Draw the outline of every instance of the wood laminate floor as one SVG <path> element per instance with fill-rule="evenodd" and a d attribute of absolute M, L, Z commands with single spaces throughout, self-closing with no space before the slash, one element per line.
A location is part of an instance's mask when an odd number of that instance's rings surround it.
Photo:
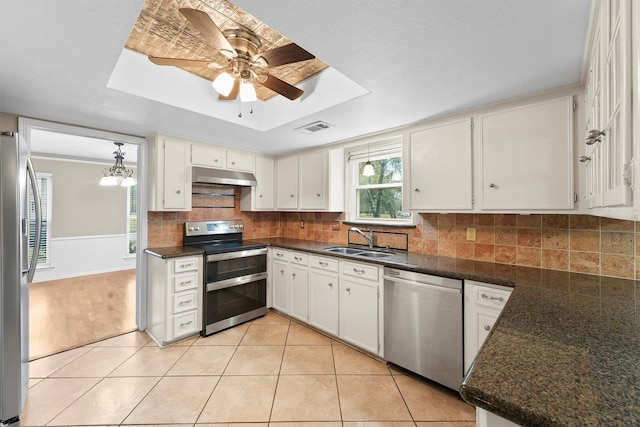
<path fill-rule="evenodd" d="M 38 358 L 81 346 L 135 330 L 136 290 L 136 269 L 122 271 L 34 283 L 29 287 L 29 329 L 30 361 Z"/>

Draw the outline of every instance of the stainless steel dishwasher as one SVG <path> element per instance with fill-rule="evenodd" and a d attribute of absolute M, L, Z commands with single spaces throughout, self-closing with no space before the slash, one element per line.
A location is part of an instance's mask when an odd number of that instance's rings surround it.
<path fill-rule="evenodd" d="M 384 267 L 384 355 L 388 361 L 457 391 L 463 378 L 463 310 L 462 281 Z"/>

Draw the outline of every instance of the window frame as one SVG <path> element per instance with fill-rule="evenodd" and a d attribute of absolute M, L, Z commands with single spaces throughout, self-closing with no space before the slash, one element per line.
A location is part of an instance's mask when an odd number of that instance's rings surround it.
<path fill-rule="evenodd" d="M 401 226 L 414 225 L 414 214 L 404 207 L 406 198 L 404 194 L 405 184 L 404 180 L 406 175 L 405 166 L 405 154 L 401 136 L 378 141 L 352 147 L 348 152 L 346 160 L 347 176 L 346 189 L 348 209 L 346 217 L 347 222 L 392 226 Z M 399 188 L 402 202 L 401 211 L 409 215 L 405 217 L 393 218 L 366 218 L 360 216 L 359 208 L 359 191 L 369 189 L 383 189 L 386 188 Z M 372 161 L 394 157 L 400 157 L 402 164 L 402 180 L 398 182 L 378 184 L 360 184 L 360 165 L 368 160 Z"/>
<path fill-rule="evenodd" d="M 43 256 L 44 260 L 40 261 L 41 256 L 38 253 L 38 261 L 36 264 L 36 269 L 52 268 L 51 255 L 52 216 L 53 184 L 53 174 L 49 172 L 36 172 L 36 180 L 38 183 L 38 191 L 40 194 L 42 213 L 41 222 L 44 226 L 44 236 L 41 235 L 41 242 L 40 253 L 44 252 Z M 31 236 L 32 231 L 35 232 L 35 227 L 31 228 L 31 222 L 36 220 L 32 213 L 32 206 L 33 200 L 31 195 L 29 198 L 29 222 L 30 226 L 28 243 L 31 251 L 33 250 L 33 240 Z M 43 194 L 43 188 L 42 183 L 43 179 L 46 184 L 45 194 Z"/>

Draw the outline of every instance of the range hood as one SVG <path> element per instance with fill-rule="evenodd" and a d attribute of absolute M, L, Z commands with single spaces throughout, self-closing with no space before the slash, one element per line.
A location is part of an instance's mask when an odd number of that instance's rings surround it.
<path fill-rule="evenodd" d="M 253 173 L 247 172 L 234 171 L 221 169 L 198 167 L 192 167 L 192 183 L 205 184 L 233 185 L 236 186 L 257 186 L 257 181 Z"/>

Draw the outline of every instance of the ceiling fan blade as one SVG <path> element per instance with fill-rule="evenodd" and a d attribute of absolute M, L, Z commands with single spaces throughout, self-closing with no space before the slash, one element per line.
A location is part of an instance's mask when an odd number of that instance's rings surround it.
<path fill-rule="evenodd" d="M 178 59 L 170 58 L 156 57 L 148 56 L 149 60 L 153 63 L 157 65 L 164 65 L 180 67 L 206 68 L 209 68 L 211 61 L 199 60 Z"/>
<path fill-rule="evenodd" d="M 304 92 L 304 91 L 272 75 L 266 73 L 257 74 L 260 78 L 254 79 L 254 81 L 291 100 L 294 100 L 300 97 Z"/>
<path fill-rule="evenodd" d="M 235 100 L 239 94 L 239 90 L 240 86 L 239 79 L 235 78 L 234 81 L 233 86 L 230 93 L 226 96 L 220 95 L 218 97 L 219 100 Z"/>
<path fill-rule="evenodd" d="M 271 68 L 287 64 L 303 61 L 316 58 L 316 57 L 296 44 L 292 43 L 287 45 L 286 45 L 259 53 L 255 55 L 254 60 L 260 62 L 261 58 L 265 60 L 267 64 L 263 67 Z"/>
<path fill-rule="evenodd" d="M 218 27 L 207 13 L 200 10 L 188 8 L 179 8 L 179 10 L 182 14 L 215 49 L 219 50 L 230 57 L 236 57 L 237 53 Z"/>

